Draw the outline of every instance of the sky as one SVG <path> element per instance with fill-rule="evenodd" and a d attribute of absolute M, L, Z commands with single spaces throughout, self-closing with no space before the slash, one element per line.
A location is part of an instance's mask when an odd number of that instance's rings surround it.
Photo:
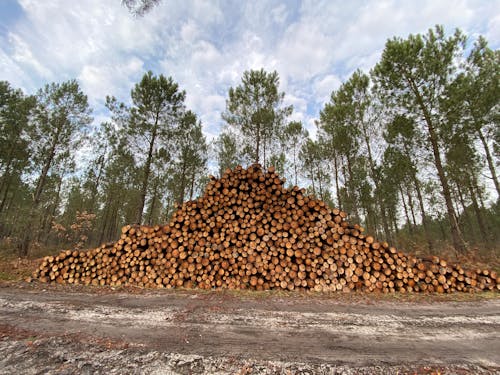
<path fill-rule="evenodd" d="M 276 70 L 280 77 L 280 90 L 285 92 L 285 103 L 295 106 L 291 120 L 302 121 L 314 137 L 315 131 L 314 121 L 332 93 L 357 69 L 369 72 L 379 59 L 387 39 L 425 32 L 437 24 L 443 25 L 448 34 L 459 28 L 468 35 L 471 44 L 478 35 L 485 36 L 491 47 L 497 49 L 500 44 L 500 0 L 467 1 L 417 0 L 326 1 L 268 0 L 238 1 L 166 0 L 142 17 L 135 17 L 117 0 L 0 0 L 0 80 L 7 80 L 13 86 L 31 94 L 46 84 L 76 78 L 89 99 L 96 125 L 107 119 L 109 115 L 104 105 L 106 95 L 112 95 L 125 102 L 130 102 L 130 91 L 146 71 L 172 77 L 187 94 L 186 103 L 201 119 L 204 132 L 210 140 L 216 137 L 224 124 L 221 118 L 229 88 L 239 85 L 244 70 L 263 68 L 268 71 Z"/>

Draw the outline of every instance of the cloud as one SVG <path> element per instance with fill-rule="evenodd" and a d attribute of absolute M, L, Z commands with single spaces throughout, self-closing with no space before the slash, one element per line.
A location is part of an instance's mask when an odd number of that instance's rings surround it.
<path fill-rule="evenodd" d="M 8 80 L 13 87 L 20 88 L 24 91 L 29 92 L 34 92 L 38 87 L 34 86 L 28 72 L 23 69 L 23 67 L 4 51 L 0 49 L 0 80 Z"/>
<path fill-rule="evenodd" d="M 271 13 L 273 21 L 278 24 L 284 24 L 287 18 L 288 13 L 287 8 L 285 4 L 280 4 L 271 10 Z"/>
<path fill-rule="evenodd" d="M 193 20 L 189 20 L 189 21 L 184 23 L 181 28 L 181 32 L 180 32 L 182 40 L 186 43 L 190 43 L 194 42 L 199 35 L 200 33 L 199 29 L 195 22 Z"/>
<path fill-rule="evenodd" d="M 127 64 L 134 56 L 149 57 L 155 53 L 155 48 L 160 42 L 159 35 L 155 30 L 161 27 L 161 17 L 153 15 L 146 24 L 133 17 L 117 2 L 104 2 L 95 0 L 68 3 L 62 0 L 42 1 L 44 2 L 23 0 L 21 4 L 26 18 L 19 22 L 13 36 L 12 44 L 18 52 L 17 57 L 29 60 L 38 73 L 37 80 L 63 80 L 75 77 L 94 79 L 100 70 L 112 73 L 116 68 Z M 83 82 L 86 87 L 96 87 L 95 81 Z M 117 82 L 129 78 L 112 74 Z M 103 92 L 97 95 L 101 97 L 107 93 Z M 111 87 L 121 86 L 112 83 Z M 118 72 L 125 72 L 118 68 Z M 109 83 L 109 78 L 105 80 Z"/>
<path fill-rule="evenodd" d="M 280 76 L 280 89 L 286 93 L 286 102 L 295 105 L 293 119 L 304 121 L 311 133 L 315 132 L 314 120 L 332 92 L 357 68 L 368 72 L 378 60 L 387 38 L 425 32 L 436 24 L 444 24 L 447 33 L 459 26 L 470 35 L 484 34 L 496 49 L 500 43 L 500 3 L 496 1 L 455 1 L 451 7 L 449 2 L 430 0 L 401 2 L 396 0 L 340 2 L 325 0 L 255 2 L 211 1 L 164 1 L 143 17 L 134 17 L 116 0 L 105 1 L 97 0 L 74 1 L 58 0 L 19 0 L 23 13 L 10 23 L 7 32 L 0 28 L 0 77 L 31 92 L 49 81 L 59 81 L 77 77 L 98 114 L 103 112 L 102 101 L 107 94 L 126 101 L 132 88 L 146 70 L 172 77 L 187 93 L 187 105 L 202 118 L 205 133 L 213 138 L 223 125 L 220 115 L 224 109 L 228 88 L 240 84 L 242 72 L 249 69 L 276 70 Z"/>
<path fill-rule="evenodd" d="M 90 98 L 92 106 L 95 106 L 103 102 L 107 94 L 128 92 L 132 86 L 140 79 L 144 71 L 144 61 L 134 56 L 132 56 L 124 61 L 109 62 L 101 65 L 84 65 L 77 79 L 81 82 L 83 90 Z M 120 96 L 119 100 L 127 101 L 127 97 Z"/>
<path fill-rule="evenodd" d="M 313 86 L 314 97 L 316 98 L 316 103 L 323 105 L 329 101 L 332 91 L 337 90 L 341 86 L 342 82 L 335 74 L 329 74 L 315 80 Z"/>
<path fill-rule="evenodd" d="M 12 59 L 17 62 L 21 66 L 23 66 L 28 69 L 32 69 L 38 74 L 44 78 L 49 79 L 53 76 L 51 71 L 39 61 L 34 56 L 31 48 L 20 36 L 13 33 L 9 33 L 8 37 L 11 44 L 13 48 Z"/>
<path fill-rule="evenodd" d="M 324 73 L 330 66 L 331 55 L 328 48 L 318 48 L 318 46 L 328 46 L 329 42 L 328 38 L 317 25 L 302 22 L 291 26 L 287 31 L 287 34 L 278 47 L 277 57 L 280 62 L 280 70 L 288 76 L 294 77 L 294 79 L 301 80 L 309 79 L 319 74 Z"/>
<path fill-rule="evenodd" d="M 485 33 L 486 38 L 491 42 L 494 42 L 491 44 L 499 46 L 498 45 L 500 36 L 500 9 L 498 9 L 498 11 L 494 17 L 490 20 L 488 21 L 488 25 L 487 30 Z"/>

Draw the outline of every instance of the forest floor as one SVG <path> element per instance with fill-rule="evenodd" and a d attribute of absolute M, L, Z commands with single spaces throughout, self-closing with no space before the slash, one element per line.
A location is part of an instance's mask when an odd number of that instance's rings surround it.
<path fill-rule="evenodd" d="M 500 373 L 500 293 L 456 294 L 449 295 L 336 293 L 221 291 L 173 290 L 48 285 L 36 282 L 1 281 L 0 290 L 0 374 L 211 374 L 403 374 L 487 374 Z"/>

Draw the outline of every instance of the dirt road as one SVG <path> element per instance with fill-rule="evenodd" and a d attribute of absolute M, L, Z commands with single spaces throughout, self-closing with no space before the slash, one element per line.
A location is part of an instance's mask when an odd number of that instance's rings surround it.
<path fill-rule="evenodd" d="M 148 292 L 137 295 L 122 292 L 109 294 L 47 289 L 9 287 L 0 287 L 0 374 L 23 373 L 159 373 L 201 374 L 206 373 L 325 373 L 433 373 L 500 373 L 500 299 L 471 302 L 400 303 L 396 301 L 370 300 L 353 304 L 327 298 L 297 298 L 277 295 L 252 297 L 218 292 L 202 293 L 180 291 Z"/>

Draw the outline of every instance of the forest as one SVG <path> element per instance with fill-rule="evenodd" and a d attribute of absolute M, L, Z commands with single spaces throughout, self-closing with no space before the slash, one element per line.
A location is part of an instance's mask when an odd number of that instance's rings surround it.
<path fill-rule="evenodd" d="M 498 254 L 500 235 L 500 188 L 497 172 L 500 159 L 499 94 L 500 52 L 490 48 L 484 36 L 471 40 L 458 28 L 451 36 L 439 25 L 425 33 L 388 39 L 379 60 L 370 72 L 356 71 L 334 91 L 318 115 L 314 138 L 302 122 L 290 121 L 294 107 L 286 105 L 278 73 L 262 69 L 244 71 L 240 84 L 228 90 L 225 110 L 221 115 L 224 125 L 216 140 L 206 139 L 199 116 L 186 106 L 186 93 L 172 77 L 146 72 L 133 88 L 125 104 L 111 95 L 105 97 L 110 120 L 95 125 L 88 99 L 76 80 L 47 84 L 32 95 L 4 81 L 0 83 L 0 250 L 26 256 L 66 248 L 87 248 L 117 239 L 122 226 L 134 223 L 165 224 L 180 205 L 201 195 L 211 173 L 220 176 L 228 168 L 259 163 L 265 168 L 273 166 L 289 185 L 307 188 L 308 193 L 348 213 L 350 222 L 359 222 L 368 233 L 408 251 L 436 253 L 444 249 L 452 249 L 459 255 L 477 247 Z"/>

